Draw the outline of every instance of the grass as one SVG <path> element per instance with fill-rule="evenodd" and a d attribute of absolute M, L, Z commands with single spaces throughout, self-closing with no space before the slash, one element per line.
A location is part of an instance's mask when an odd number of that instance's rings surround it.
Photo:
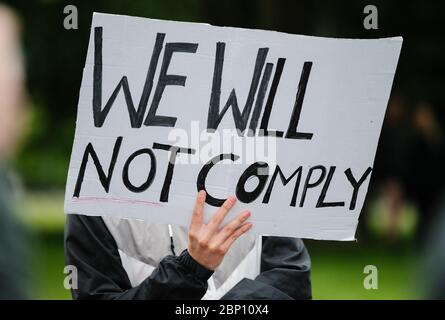
<path fill-rule="evenodd" d="M 356 243 L 341 243 L 333 245 L 329 242 L 307 244 L 312 260 L 312 272 L 313 294 L 314 299 L 413 299 L 418 298 L 415 290 L 416 286 L 413 275 L 415 265 L 414 256 L 410 248 L 400 249 L 385 249 L 384 245 L 378 246 L 373 246 Z M 372 265 L 377 268 L 378 290 L 364 288 L 364 281 L 368 274 L 363 272 L 366 265 Z"/>
<path fill-rule="evenodd" d="M 38 237 L 38 241 L 32 245 L 33 251 L 31 254 L 32 264 L 32 272 L 31 276 L 32 284 L 31 289 L 29 294 L 32 299 L 71 299 L 70 291 L 64 288 L 63 283 L 66 274 L 63 273 L 65 262 L 64 264 L 63 245 L 63 237 L 62 233 L 56 234 L 42 235 Z"/>
<path fill-rule="evenodd" d="M 415 256 L 412 248 L 408 246 L 402 247 L 393 247 L 383 244 L 370 244 L 358 242 L 343 242 L 305 241 L 312 258 L 312 275 L 313 295 L 314 299 L 413 299 L 418 298 L 414 282 Z M 65 275 L 63 271 L 64 266 L 63 247 L 63 227 L 65 219 L 63 212 L 63 193 L 33 193 L 26 196 L 21 212 L 27 212 L 20 217 L 31 232 L 31 259 L 32 283 L 30 287 L 30 297 L 37 299 L 71 299 L 70 292 L 64 288 L 63 283 Z M 375 265 L 378 270 L 378 290 L 366 290 L 362 284 L 366 275 L 362 271 L 366 265 Z"/>

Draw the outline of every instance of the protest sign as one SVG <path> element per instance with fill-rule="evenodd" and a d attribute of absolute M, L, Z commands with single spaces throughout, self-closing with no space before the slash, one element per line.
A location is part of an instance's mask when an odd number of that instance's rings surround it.
<path fill-rule="evenodd" d="M 270 31 L 211 26 L 206 24 L 167 21 L 94 13 L 87 55 L 79 96 L 76 130 L 66 187 L 65 212 L 92 215 L 107 215 L 188 226 L 197 191 L 204 188 L 207 192 L 206 220 L 229 195 L 236 195 L 238 201 L 227 220 L 245 208 L 252 212 L 253 232 L 261 234 L 336 240 L 353 240 L 370 179 L 377 145 L 402 43 L 401 37 L 378 39 L 339 39 L 294 35 Z"/>

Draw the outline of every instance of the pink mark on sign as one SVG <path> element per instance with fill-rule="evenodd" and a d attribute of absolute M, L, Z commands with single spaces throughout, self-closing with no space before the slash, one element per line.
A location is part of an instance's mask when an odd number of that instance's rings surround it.
<path fill-rule="evenodd" d="M 112 202 L 121 203 L 136 204 L 140 204 L 144 205 L 161 207 L 163 206 L 161 203 L 149 201 L 132 199 L 117 198 L 105 197 L 91 197 L 85 196 L 83 197 L 73 197 L 72 200 L 74 202 Z"/>

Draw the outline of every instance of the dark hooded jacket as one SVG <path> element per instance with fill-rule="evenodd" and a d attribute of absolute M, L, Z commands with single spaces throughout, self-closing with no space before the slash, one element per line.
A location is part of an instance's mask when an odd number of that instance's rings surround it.
<path fill-rule="evenodd" d="M 74 299 L 236 299 L 311 299 L 310 258 L 302 240 L 294 238 L 265 236 L 256 238 L 242 237 L 237 240 L 229 251 L 220 267 L 213 271 L 207 269 L 195 261 L 187 252 L 187 231 L 178 227 L 174 229 L 174 242 L 178 255 L 172 255 L 169 234 L 165 225 L 156 225 L 137 220 L 118 219 L 70 214 L 67 217 L 65 232 L 65 254 L 66 264 L 74 266 L 77 271 L 77 283 L 73 284 L 72 294 Z M 257 273 L 252 273 L 255 263 L 258 267 Z M 255 249 L 259 260 L 255 262 Z"/>

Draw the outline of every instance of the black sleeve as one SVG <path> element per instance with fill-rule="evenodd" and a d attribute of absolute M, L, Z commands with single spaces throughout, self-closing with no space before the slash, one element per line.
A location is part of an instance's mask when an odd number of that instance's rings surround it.
<path fill-rule="evenodd" d="M 261 273 L 253 280 L 245 278 L 224 295 L 222 299 L 312 299 L 310 272 L 311 264 L 309 255 L 301 239 L 282 237 L 263 237 L 262 253 L 261 260 Z"/>
<path fill-rule="evenodd" d="M 66 264 L 75 266 L 77 270 L 77 289 L 72 289 L 73 299 L 201 299 L 207 290 L 207 281 L 213 273 L 196 262 L 185 249 L 179 256 L 168 256 L 164 258 L 150 276 L 136 287 L 132 288 L 127 274 L 122 264 L 115 241 L 101 217 L 96 217 L 68 214 L 65 230 L 65 256 Z"/>

